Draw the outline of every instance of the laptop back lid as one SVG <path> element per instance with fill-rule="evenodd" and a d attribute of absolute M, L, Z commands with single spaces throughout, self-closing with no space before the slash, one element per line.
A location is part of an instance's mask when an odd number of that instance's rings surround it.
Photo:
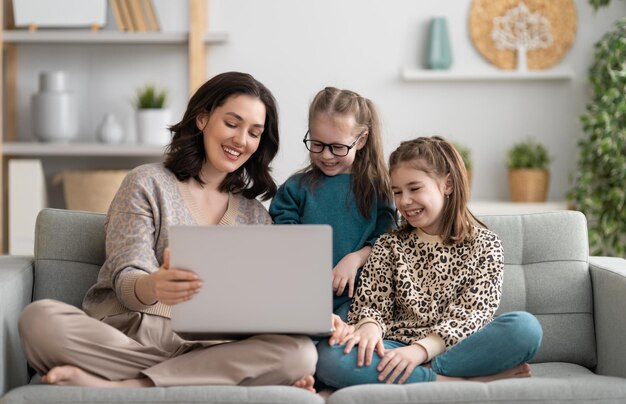
<path fill-rule="evenodd" d="M 170 267 L 191 270 L 198 274 L 203 283 L 201 290 L 191 300 L 172 306 L 172 328 L 186 339 L 233 339 L 258 334 L 274 333 L 319 336 L 329 335 L 332 327 L 332 227 L 325 225 L 253 225 L 249 226 L 171 226 L 169 230 Z"/>

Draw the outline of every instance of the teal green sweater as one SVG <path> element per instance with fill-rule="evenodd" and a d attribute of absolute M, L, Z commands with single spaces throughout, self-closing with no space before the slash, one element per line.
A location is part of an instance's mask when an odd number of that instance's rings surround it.
<path fill-rule="evenodd" d="M 269 211 L 275 224 L 326 224 L 331 225 L 333 232 L 333 267 L 346 255 L 360 249 L 367 245 L 373 245 L 379 236 L 393 228 L 395 207 L 381 200 L 376 200 L 371 209 L 369 218 L 365 218 L 361 213 L 352 190 L 352 174 L 341 174 L 331 177 L 323 176 L 313 189 L 306 183 L 301 183 L 302 174 L 297 174 L 290 177 L 278 190 L 271 203 Z M 336 297 L 334 303 L 335 308 L 349 300 L 346 289 L 344 296 Z"/>

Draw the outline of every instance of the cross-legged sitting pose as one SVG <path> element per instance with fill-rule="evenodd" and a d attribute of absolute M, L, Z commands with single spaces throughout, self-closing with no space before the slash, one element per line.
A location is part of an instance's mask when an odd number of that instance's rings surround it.
<path fill-rule="evenodd" d="M 539 348 L 543 331 L 537 319 L 527 312 L 512 312 L 493 317 L 500 303 L 503 271 L 503 249 L 498 236 L 484 227 L 468 210 L 469 189 L 467 173 L 460 156 L 450 143 L 439 137 L 422 137 L 401 144 L 391 155 L 389 165 L 394 200 L 403 220 L 399 229 L 379 237 L 363 269 L 349 316 L 349 323 L 354 324 L 356 331 L 348 335 L 332 336 L 329 343 L 318 343 L 319 362 L 316 374 L 320 381 L 335 388 L 368 383 L 413 383 L 430 381 L 471 380 L 489 381 L 503 378 L 531 376 L 528 362 Z"/>

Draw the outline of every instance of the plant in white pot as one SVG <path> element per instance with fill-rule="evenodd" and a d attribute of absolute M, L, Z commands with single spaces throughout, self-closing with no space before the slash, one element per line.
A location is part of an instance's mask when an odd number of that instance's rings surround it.
<path fill-rule="evenodd" d="M 167 90 L 158 90 L 153 84 L 149 84 L 137 90 L 137 97 L 135 103 L 137 110 L 136 118 L 137 122 L 137 132 L 138 142 L 143 144 L 160 145 L 167 145 L 171 139 L 171 134 L 169 127 L 171 124 L 171 111 L 164 107 L 167 99 Z"/>

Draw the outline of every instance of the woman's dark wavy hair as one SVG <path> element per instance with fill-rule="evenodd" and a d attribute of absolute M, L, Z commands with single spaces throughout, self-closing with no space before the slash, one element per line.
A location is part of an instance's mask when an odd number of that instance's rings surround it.
<path fill-rule="evenodd" d="M 277 187 L 271 173 L 270 163 L 278 152 L 279 144 L 278 113 L 275 99 L 270 91 L 261 83 L 248 74 L 237 72 L 226 72 L 213 77 L 201 86 L 192 96 L 181 121 L 170 128 L 174 136 L 167 148 L 165 156 L 165 167 L 172 171 L 181 182 L 193 178 L 204 185 L 199 175 L 203 164 L 206 160 L 203 133 L 197 126 L 196 119 L 201 114 L 211 114 L 217 108 L 223 105 L 230 96 L 247 95 L 260 99 L 265 106 L 266 112 L 264 128 L 258 148 L 240 168 L 228 174 L 219 186 L 219 191 L 240 194 L 252 200 L 260 195 L 262 200 L 270 199 L 276 193 Z"/>

